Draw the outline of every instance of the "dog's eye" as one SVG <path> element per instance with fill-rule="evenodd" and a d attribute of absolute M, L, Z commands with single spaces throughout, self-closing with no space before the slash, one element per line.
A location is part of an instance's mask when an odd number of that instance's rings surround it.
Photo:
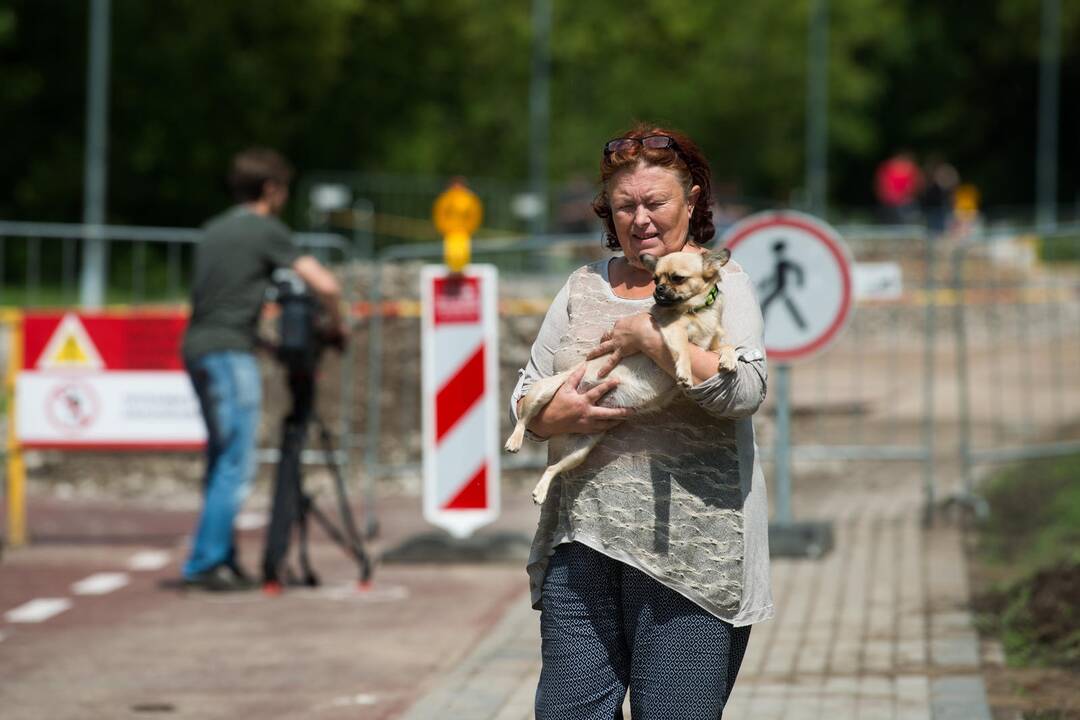
<path fill-rule="evenodd" d="M 669 277 L 670 281 L 674 284 L 681 284 L 685 279 L 685 277 L 678 275 L 670 275 Z"/>

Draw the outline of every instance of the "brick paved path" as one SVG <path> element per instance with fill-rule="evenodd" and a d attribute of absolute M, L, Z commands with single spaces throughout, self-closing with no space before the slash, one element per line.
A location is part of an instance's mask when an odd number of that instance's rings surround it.
<path fill-rule="evenodd" d="M 980 668 L 979 645 L 969 608 L 969 590 L 959 530 L 944 522 L 926 531 L 921 527 L 918 470 L 877 469 L 876 473 L 844 482 L 834 480 L 796 493 L 795 504 L 802 518 L 831 519 L 837 546 L 827 557 L 816 561 L 779 559 L 772 564 L 777 618 L 755 626 L 740 677 L 725 717 L 761 720 L 918 720 L 990 720 Z M 524 594 L 498 625 L 457 668 L 403 716 L 408 720 L 438 717 L 485 720 L 526 720 L 532 717 L 532 699 L 539 670 L 538 621 Z"/>

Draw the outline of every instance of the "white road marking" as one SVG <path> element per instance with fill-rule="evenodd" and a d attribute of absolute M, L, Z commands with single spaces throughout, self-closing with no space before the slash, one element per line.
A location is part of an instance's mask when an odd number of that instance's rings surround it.
<path fill-rule="evenodd" d="M 368 705 L 372 705 L 378 702 L 377 696 L 365 693 L 361 693 L 350 697 L 339 697 L 334 700 L 334 705 L 340 707 L 345 706 Z"/>
<path fill-rule="evenodd" d="M 127 585 L 130 580 L 128 573 L 97 573 L 75 583 L 71 587 L 71 591 L 77 595 L 103 595 L 114 591 Z"/>
<path fill-rule="evenodd" d="M 267 523 L 266 513 L 260 512 L 248 512 L 240 512 L 235 518 L 234 525 L 238 530 L 252 530 L 264 527 Z"/>
<path fill-rule="evenodd" d="M 9 623 L 36 623 L 44 621 L 71 608 L 73 603 L 68 598 L 38 598 L 6 612 L 4 617 Z"/>
<path fill-rule="evenodd" d="M 128 562 L 128 569 L 135 571 L 152 571 L 160 569 L 167 565 L 171 560 L 171 554 L 166 551 L 143 551 L 132 556 Z"/>
<path fill-rule="evenodd" d="M 328 703 L 321 704 L 313 708 L 317 711 L 333 708 L 360 706 L 369 706 L 377 704 L 379 700 L 378 696 L 370 693 L 361 693 L 351 696 L 344 696 L 335 698 Z"/>

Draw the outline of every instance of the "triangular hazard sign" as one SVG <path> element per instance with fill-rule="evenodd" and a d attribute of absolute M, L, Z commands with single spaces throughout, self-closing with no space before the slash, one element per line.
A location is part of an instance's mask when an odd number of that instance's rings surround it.
<path fill-rule="evenodd" d="M 40 356 L 37 365 L 38 369 L 101 369 L 104 364 L 98 351 L 77 315 L 69 313 L 64 316 L 49 340 Z"/>

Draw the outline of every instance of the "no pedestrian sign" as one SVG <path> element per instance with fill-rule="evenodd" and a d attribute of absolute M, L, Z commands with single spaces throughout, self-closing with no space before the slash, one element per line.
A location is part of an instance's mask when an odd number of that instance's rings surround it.
<path fill-rule="evenodd" d="M 767 355 L 773 360 L 790 361 L 807 358 L 819 352 L 838 336 L 850 317 L 853 299 L 852 265 L 849 251 L 836 231 L 820 220 L 802 213 L 784 211 L 754 214 L 734 226 L 724 235 L 724 244 L 731 250 L 733 258 L 749 275 L 755 284 L 765 323 L 764 343 Z"/>

